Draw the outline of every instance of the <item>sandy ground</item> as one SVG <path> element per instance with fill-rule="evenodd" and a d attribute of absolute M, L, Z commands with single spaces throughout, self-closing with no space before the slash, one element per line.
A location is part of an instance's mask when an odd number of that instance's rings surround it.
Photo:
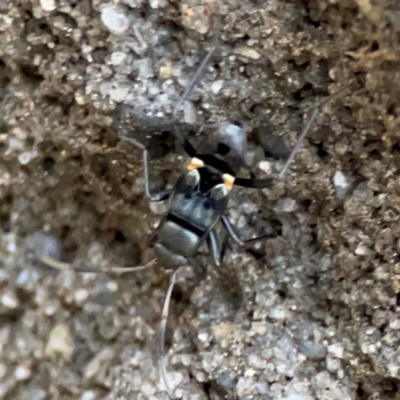
<path fill-rule="evenodd" d="M 153 191 L 173 184 L 187 160 L 173 140 L 172 112 L 202 58 L 214 44 L 218 46 L 195 91 L 184 105 L 178 121 L 181 131 L 192 137 L 210 135 L 225 121 L 238 120 L 247 128 L 249 143 L 243 176 L 274 177 L 274 186 L 264 190 L 234 189 L 227 214 L 243 238 L 276 231 L 278 237 L 247 251 L 232 245 L 222 269 L 215 271 L 205 250 L 199 257 L 210 268 L 207 280 L 199 281 L 190 269 L 181 269 L 172 304 L 167 340 L 169 351 L 168 381 L 179 399 L 373 400 L 400 399 L 400 315 L 400 235 L 399 124 L 400 102 L 400 4 L 395 0 L 213 1 L 123 0 L 117 1 L 81 0 L 0 0 L 0 320 L 0 399 L 74 399 L 168 399 L 158 372 L 158 326 L 169 277 L 161 265 L 132 275 L 59 273 L 43 265 L 38 258 L 46 251 L 59 259 L 97 268 L 138 265 L 153 258 L 145 242 L 166 209 L 149 203 L 143 193 L 141 153 L 124 139 L 132 136 L 150 148 Z M 276 177 L 315 105 L 350 83 L 350 87 L 324 108 L 283 182 Z"/>

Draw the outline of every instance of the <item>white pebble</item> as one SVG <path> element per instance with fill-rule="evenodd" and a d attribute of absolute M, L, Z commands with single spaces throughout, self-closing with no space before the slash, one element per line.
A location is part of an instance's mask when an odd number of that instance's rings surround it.
<path fill-rule="evenodd" d="M 144 383 L 141 387 L 140 389 L 143 394 L 146 398 L 148 398 L 156 393 L 156 388 L 152 385 L 149 383 Z"/>
<path fill-rule="evenodd" d="M 125 53 L 116 51 L 117 52 L 113 52 L 111 56 L 111 64 L 115 66 L 121 65 L 123 63 L 127 56 Z"/>
<path fill-rule="evenodd" d="M 114 34 L 119 35 L 123 34 L 129 27 L 129 21 L 125 14 L 119 8 L 111 6 L 106 6 L 108 7 L 103 8 L 101 14 L 101 19 L 103 23 L 110 32 Z"/>
<path fill-rule="evenodd" d="M 71 358 L 73 351 L 73 347 L 72 340 L 69 328 L 65 325 L 60 323 L 53 328 L 50 333 L 49 338 L 45 350 L 45 354 L 48 356 L 54 356 L 60 353 L 67 361 Z"/>
<path fill-rule="evenodd" d="M 31 151 L 27 152 L 24 152 L 18 155 L 18 160 L 21 165 L 27 165 L 32 159 L 36 158 L 38 154 L 37 151 Z"/>
<path fill-rule="evenodd" d="M 266 173 L 271 173 L 271 168 L 272 170 L 271 163 L 269 161 L 265 161 L 265 160 L 258 163 L 258 168 L 262 171 Z"/>
<path fill-rule="evenodd" d="M 367 246 L 363 245 L 365 244 L 360 243 L 355 250 L 355 254 L 365 256 L 369 254 L 370 252 L 370 251 Z"/>
<path fill-rule="evenodd" d="M 212 83 L 211 88 L 212 92 L 215 94 L 219 93 L 223 86 L 223 80 L 217 80 Z"/>
<path fill-rule="evenodd" d="M 119 102 L 121 102 L 125 100 L 129 92 L 130 88 L 127 86 L 118 86 L 114 87 L 111 87 L 108 91 L 108 93 L 111 99 L 118 103 Z"/>
<path fill-rule="evenodd" d="M 326 364 L 327 370 L 333 373 L 337 371 L 341 368 L 341 364 L 340 360 L 337 359 L 328 355 L 326 358 Z"/>
<path fill-rule="evenodd" d="M 340 344 L 335 343 L 328 346 L 328 352 L 332 354 L 336 357 L 339 358 L 343 358 L 344 354 L 344 349 L 342 345 Z"/>
<path fill-rule="evenodd" d="M 89 291 L 85 289 L 81 288 L 79 289 L 77 289 L 74 293 L 74 298 L 76 303 L 81 304 L 89 297 Z"/>
<path fill-rule="evenodd" d="M 52 11 L 56 9 L 56 4 L 55 0 L 39 0 L 40 4 L 40 5 L 44 11 Z"/>
<path fill-rule="evenodd" d="M 248 58 L 256 60 L 260 58 L 262 56 L 257 51 L 251 48 L 244 46 L 238 46 L 234 51 L 236 54 L 244 56 Z"/>
<path fill-rule="evenodd" d="M 269 387 L 268 383 L 264 382 L 257 382 L 256 384 L 255 382 L 255 387 L 259 394 L 268 394 L 269 390 Z"/>
<path fill-rule="evenodd" d="M 21 365 L 17 367 L 14 372 L 15 379 L 18 381 L 23 381 L 29 379 L 31 375 L 31 369 L 29 366 L 25 365 Z"/>
<path fill-rule="evenodd" d="M 203 342 L 208 342 L 209 340 L 209 334 L 205 332 L 201 333 L 198 334 L 198 339 Z"/>
<path fill-rule="evenodd" d="M 347 179 L 343 174 L 342 172 L 338 171 L 336 171 L 333 177 L 333 182 L 338 198 L 344 198 L 350 185 L 350 184 Z"/>
<path fill-rule="evenodd" d="M 197 120 L 197 117 L 196 110 L 192 102 L 187 100 L 184 103 L 183 107 L 184 113 L 184 119 L 185 123 L 190 124 L 195 124 Z"/>
<path fill-rule="evenodd" d="M 97 396 L 95 391 L 89 390 L 83 393 L 81 397 L 81 400 L 95 400 Z"/>
<path fill-rule="evenodd" d="M 161 7 L 165 7 L 167 4 L 166 0 L 149 0 L 150 7 L 154 9 L 161 8 Z"/>
<path fill-rule="evenodd" d="M 18 307 L 19 303 L 18 299 L 14 293 L 6 289 L 1 295 L 0 300 L 1 304 L 5 307 L 9 309 L 14 309 Z"/>
<path fill-rule="evenodd" d="M 297 207 L 296 201 L 295 200 L 290 198 L 285 198 L 287 199 L 283 199 L 281 209 L 284 212 L 293 212 Z"/>

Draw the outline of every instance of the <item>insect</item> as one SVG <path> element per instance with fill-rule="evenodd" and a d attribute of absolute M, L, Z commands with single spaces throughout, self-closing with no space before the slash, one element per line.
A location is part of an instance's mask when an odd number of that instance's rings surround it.
<path fill-rule="evenodd" d="M 168 201 L 168 209 L 157 227 L 148 240 L 148 245 L 155 252 L 155 259 L 144 266 L 129 268 L 114 268 L 104 272 L 116 272 L 125 273 L 147 268 L 158 262 L 166 269 L 173 271 L 164 303 L 160 326 L 159 343 L 161 374 L 169 396 L 173 399 L 173 394 L 168 384 L 164 353 L 164 340 L 169 306 L 178 268 L 182 266 L 191 265 L 200 278 L 206 277 L 206 269 L 196 257 L 201 246 L 206 244 L 214 266 L 219 267 L 223 262 L 229 238 L 240 246 L 248 246 L 276 235 L 265 235 L 246 240 L 240 238 L 225 213 L 232 188 L 238 186 L 249 188 L 264 188 L 271 185 L 272 179 L 249 179 L 238 176 L 246 154 L 246 133 L 239 121 L 224 124 L 212 138 L 207 138 L 196 148 L 182 135 L 175 123 L 173 133 L 190 159 L 185 172 L 178 179 L 173 188 L 154 194 L 150 191 L 148 152 L 145 146 L 133 139 L 126 139 L 143 151 L 142 159 L 145 183 L 145 194 L 152 201 Z M 190 94 L 215 49 L 214 46 L 202 62 L 193 79 L 175 108 L 174 121 L 181 105 Z M 299 138 L 298 143 L 281 172 L 281 179 L 305 137 L 324 102 L 314 112 Z M 59 269 L 71 268 L 78 272 L 102 272 L 91 268 L 78 268 L 55 260 L 44 254 L 42 259 L 46 264 Z M 216 229 L 219 224 L 226 231 L 226 238 L 221 244 Z"/>

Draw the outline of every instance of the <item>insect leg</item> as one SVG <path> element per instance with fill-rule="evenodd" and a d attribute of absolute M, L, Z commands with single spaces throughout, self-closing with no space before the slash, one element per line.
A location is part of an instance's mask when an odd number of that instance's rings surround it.
<path fill-rule="evenodd" d="M 240 178 L 236 178 L 234 183 L 237 187 L 238 186 L 249 188 L 256 188 L 260 189 L 262 188 L 266 188 L 272 185 L 273 181 L 272 179 L 252 179 Z"/>
<path fill-rule="evenodd" d="M 149 201 L 156 202 L 163 201 L 168 199 L 172 192 L 170 189 L 162 191 L 156 194 L 152 194 L 150 190 L 150 183 L 148 163 L 148 151 L 144 145 L 136 140 L 132 138 L 124 138 L 128 141 L 141 150 L 142 150 L 143 154 L 142 159 L 144 172 L 145 188 L 145 192 L 146 196 L 151 200 Z"/>
<path fill-rule="evenodd" d="M 219 267 L 223 262 L 223 261 L 226 251 L 228 243 L 229 237 L 228 235 L 225 235 L 224 240 L 222 244 L 222 247 L 220 247 L 220 243 L 219 238 L 216 231 L 213 229 L 209 232 L 209 236 L 207 238 L 207 245 L 213 260 L 214 266 Z"/>
<path fill-rule="evenodd" d="M 240 239 L 234 230 L 233 226 L 225 215 L 221 216 L 221 221 L 229 236 L 240 246 L 245 246 L 253 244 L 263 240 L 276 237 L 276 235 L 274 234 L 265 235 L 244 241 Z"/>
<path fill-rule="evenodd" d="M 310 130 L 316 118 L 321 111 L 325 105 L 331 101 L 354 83 L 350 83 L 332 95 L 327 99 L 316 105 L 307 123 L 298 139 L 298 140 L 283 168 L 280 172 L 279 177 L 281 179 L 284 177 L 289 167 L 295 156 L 301 147 L 303 143 L 305 137 Z"/>
<path fill-rule="evenodd" d="M 159 342 L 160 364 L 160 369 L 162 378 L 168 394 L 172 400 L 174 396 L 170 387 L 168 383 L 167 377 L 166 364 L 166 360 L 164 355 L 165 349 L 165 333 L 166 329 L 169 310 L 170 302 L 174 285 L 175 285 L 176 279 L 177 270 L 172 273 L 170 278 L 170 282 L 163 306 L 162 317 L 159 330 Z"/>
<path fill-rule="evenodd" d="M 212 257 L 212 260 L 215 266 L 218 267 L 222 264 L 221 250 L 220 247 L 219 239 L 217 233 L 213 228 L 209 233 L 207 237 L 207 245 L 210 253 Z"/>
<path fill-rule="evenodd" d="M 125 273 L 134 272 L 148 268 L 152 266 L 156 263 L 156 259 L 152 260 L 143 266 L 131 267 L 113 267 L 107 270 L 99 270 L 94 268 L 84 267 L 76 267 L 72 264 L 63 262 L 56 260 L 48 255 L 46 254 L 41 256 L 41 261 L 48 266 L 55 269 L 62 271 L 69 270 L 82 273 L 117 273 L 121 274 Z"/>

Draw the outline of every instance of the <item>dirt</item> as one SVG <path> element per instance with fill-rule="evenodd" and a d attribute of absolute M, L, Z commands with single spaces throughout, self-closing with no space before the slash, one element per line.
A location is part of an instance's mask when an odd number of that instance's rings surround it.
<path fill-rule="evenodd" d="M 150 204 L 144 193 L 141 152 L 124 139 L 132 137 L 149 147 L 152 191 L 174 184 L 188 158 L 174 141 L 173 110 L 206 52 L 215 45 L 216 51 L 177 120 L 178 129 L 197 143 L 200 136 L 210 135 L 225 121 L 240 120 L 248 131 L 249 150 L 242 176 L 274 177 L 274 186 L 261 190 L 234 189 L 227 214 L 243 238 L 276 231 L 278 237 L 247 250 L 231 245 L 221 272 L 215 270 L 205 250 L 199 258 L 210 270 L 206 280 L 200 282 L 189 268 L 180 270 L 168 324 L 168 379 L 178 399 L 280 399 L 291 400 L 332 399 L 399 399 L 400 379 L 400 260 L 399 100 L 400 96 L 400 7 L 395 0 L 269 1 L 121 0 L 116 2 L 60 0 L 0 1 L 0 225 L 2 233 L 0 240 L 0 399 L 168 399 L 158 372 L 158 326 L 170 274 L 160 266 L 129 275 L 60 273 L 44 265 L 39 259 L 45 252 L 63 261 L 100 269 L 144 264 L 153 257 L 145 242 L 160 220 L 166 207 Z M 283 181 L 277 176 L 315 107 L 349 85 L 323 108 Z"/>

